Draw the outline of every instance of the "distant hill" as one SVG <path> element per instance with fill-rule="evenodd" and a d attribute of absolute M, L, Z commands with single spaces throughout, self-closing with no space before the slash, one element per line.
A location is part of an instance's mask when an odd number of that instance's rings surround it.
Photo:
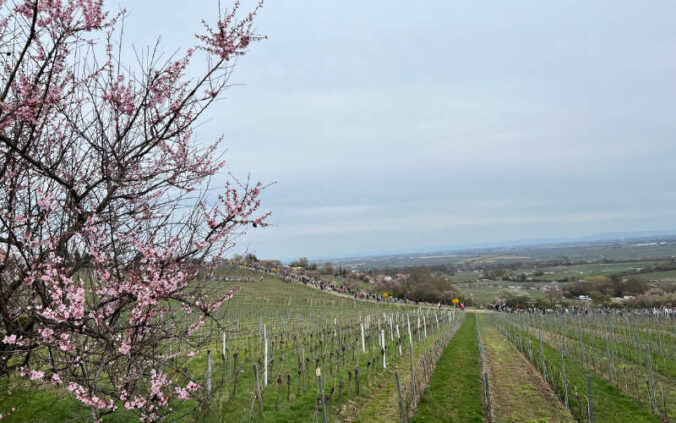
<path fill-rule="evenodd" d="M 369 268 L 423 266 L 458 263 L 484 257 L 496 261 L 531 261 L 548 260 L 565 257 L 574 260 L 598 260 L 607 259 L 616 260 L 657 259 L 676 257 L 676 231 L 644 231 L 639 232 L 605 233 L 582 237 L 559 239 L 535 239 L 511 241 L 419 252 L 404 252 L 392 254 L 372 255 L 316 260 L 312 261 L 318 263 L 331 262 L 338 266 L 353 268 Z"/>

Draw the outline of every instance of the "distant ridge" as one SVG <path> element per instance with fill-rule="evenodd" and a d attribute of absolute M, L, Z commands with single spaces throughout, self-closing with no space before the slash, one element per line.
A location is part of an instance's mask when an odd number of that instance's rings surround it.
<path fill-rule="evenodd" d="M 389 257 L 408 256 L 414 257 L 435 254 L 468 253 L 495 250 L 506 250 L 516 248 L 524 248 L 556 246 L 561 247 L 572 246 L 587 243 L 593 244 L 634 242 L 645 241 L 676 241 L 676 230 L 664 230 L 660 231 L 640 231 L 600 233 L 587 236 L 564 238 L 544 238 L 513 240 L 500 242 L 492 242 L 464 245 L 455 247 L 437 248 L 422 248 L 416 251 L 407 250 L 385 251 L 378 253 L 359 253 L 353 256 L 335 257 L 311 257 L 310 261 L 315 263 L 334 262 L 332 263 L 350 262 L 361 260 L 384 259 Z"/>

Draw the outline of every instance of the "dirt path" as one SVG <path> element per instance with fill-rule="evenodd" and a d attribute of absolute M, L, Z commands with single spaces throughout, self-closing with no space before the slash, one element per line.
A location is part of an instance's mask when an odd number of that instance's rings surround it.
<path fill-rule="evenodd" d="M 480 317 L 481 332 L 485 350 L 486 365 L 489 375 L 494 421 L 498 423 L 515 422 L 574 422 L 574 420 L 545 381 L 541 377 L 537 371 L 501 333 L 484 319 Z"/>

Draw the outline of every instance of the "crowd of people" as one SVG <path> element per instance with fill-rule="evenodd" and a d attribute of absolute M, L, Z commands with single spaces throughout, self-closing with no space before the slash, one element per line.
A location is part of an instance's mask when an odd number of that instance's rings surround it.
<path fill-rule="evenodd" d="M 350 296 L 357 300 L 421 305 L 420 301 L 383 294 L 373 293 L 364 290 L 348 286 L 345 284 L 339 284 L 322 276 L 308 275 L 302 269 L 282 268 L 271 268 L 254 262 L 242 267 L 277 276 L 285 282 L 293 282 L 313 287 L 326 292 L 341 294 Z M 252 282 L 257 280 L 253 278 L 225 278 L 225 280 L 233 281 Z M 264 277 L 260 277 L 261 283 Z"/>
<path fill-rule="evenodd" d="M 517 306 L 513 306 L 495 304 L 492 309 L 497 312 L 536 314 L 562 314 L 579 315 L 600 314 L 609 315 L 613 314 L 618 315 L 632 314 L 651 315 L 658 315 L 676 318 L 676 309 L 669 307 L 656 307 L 645 309 L 611 308 L 599 308 L 583 307 L 575 305 L 571 305 L 561 308 L 548 308 L 528 307 L 524 308 Z"/>

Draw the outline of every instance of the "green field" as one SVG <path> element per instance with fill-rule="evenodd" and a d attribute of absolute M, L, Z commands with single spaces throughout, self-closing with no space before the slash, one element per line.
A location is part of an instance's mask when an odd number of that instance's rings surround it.
<path fill-rule="evenodd" d="M 508 284 L 497 288 L 485 288 L 481 287 L 473 288 L 462 288 L 463 298 L 465 299 L 466 305 L 470 306 L 481 307 L 494 304 L 500 290 L 507 288 Z M 546 299 L 543 291 L 539 290 L 529 290 L 521 290 L 535 299 Z"/>
<path fill-rule="evenodd" d="M 672 270 L 670 271 L 656 272 L 640 274 L 639 277 L 649 280 L 661 280 L 676 281 L 676 270 Z"/>

